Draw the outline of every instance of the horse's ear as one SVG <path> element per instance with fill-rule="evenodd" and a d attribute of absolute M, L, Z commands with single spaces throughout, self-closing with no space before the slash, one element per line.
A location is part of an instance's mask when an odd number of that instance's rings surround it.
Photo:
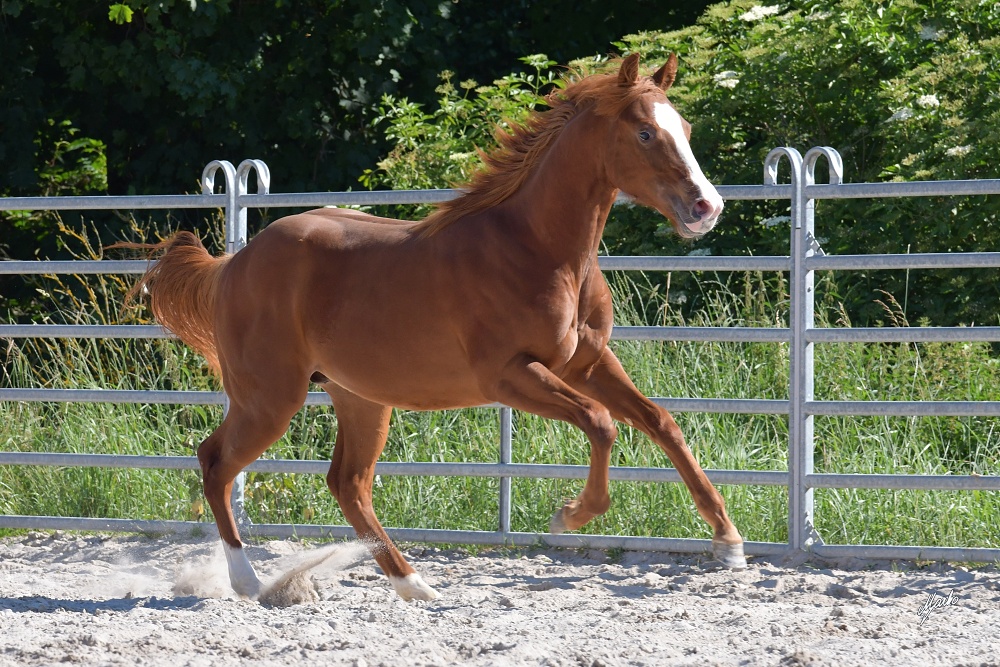
<path fill-rule="evenodd" d="M 673 83 L 675 79 L 678 67 L 678 60 L 675 53 L 671 53 L 666 63 L 658 70 L 653 74 L 652 78 L 654 82 L 661 90 L 665 91 L 669 89 Z"/>
<path fill-rule="evenodd" d="M 633 53 L 627 57 L 622 61 L 618 76 L 618 82 L 620 86 L 627 87 L 633 86 L 639 79 L 639 59 L 640 57 L 638 53 Z"/>

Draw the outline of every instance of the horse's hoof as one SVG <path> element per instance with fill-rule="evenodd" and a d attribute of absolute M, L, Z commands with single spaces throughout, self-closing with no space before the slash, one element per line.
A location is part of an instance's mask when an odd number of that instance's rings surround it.
<path fill-rule="evenodd" d="M 743 570 L 747 568 L 747 563 L 742 542 L 735 544 L 727 544 L 713 540 L 712 544 L 714 557 L 728 568 L 735 570 Z"/>
<path fill-rule="evenodd" d="M 253 601 L 257 601 L 261 595 L 263 588 L 262 584 L 258 579 L 241 581 L 231 580 L 231 586 L 239 598 Z"/>
<path fill-rule="evenodd" d="M 429 601 L 437 599 L 441 596 L 434 589 L 427 585 L 417 573 L 412 573 L 403 578 L 393 577 L 389 577 L 391 583 L 396 593 L 405 601 L 418 600 Z"/>
<path fill-rule="evenodd" d="M 261 593 L 263 587 L 247 557 L 242 547 L 236 547 L 223 543 L 225 553 L 227 560 L 231 586 L 237 595 L 244 599 L 257 600 Z"/>
<path fill-rule="evenodd" d="M 552 517 L 550 521 L 549 532 L 554 535 L 564 534 L 568 529 L 565 523 L 564 516 L 564 508 L 560 508 Z"/>

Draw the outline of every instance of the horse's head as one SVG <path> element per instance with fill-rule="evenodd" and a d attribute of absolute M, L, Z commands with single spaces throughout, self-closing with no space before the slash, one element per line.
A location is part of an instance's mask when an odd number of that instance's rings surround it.
<path fill-rule="evenodd" d="M 622 61 L 617 81 L 628 102 L 618 117 L 613 136 L 612 159 L 607 166 L 612 183 L 624 193 L 638 202 L 656 209 L 671 220 L 678 234 L 685 238 L 697 238 L 713 228 L 723 208 L 723 201 L 713 185 L 705 177 L 690 148 L 690 126 L 675 109 L 664 94 L 674 82 L 677 70 L 677 58 L 673 53 L 665 65 L 648 78 L 639 76 L 639 54 L 633 54 Z"/>

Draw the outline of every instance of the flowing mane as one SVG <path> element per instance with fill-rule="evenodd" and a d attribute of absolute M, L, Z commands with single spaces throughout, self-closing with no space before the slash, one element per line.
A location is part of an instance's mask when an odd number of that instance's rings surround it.
<path fill-rule="evenodd" d="M 489 153 L 479 151 L 483 164 L 466 185 L 457 186 L 466 192 L 458 198 L 438 205 L 435 211 L 415 226 L 416 231 L 425 237 L 434 234 L 465 216 L 496 206 L 515 193 L 531 175 L 534 167 L 559 135 L 563 127 L 578 113 L 589 108 L 601 116 L 616 117 L 640 95 L 659 90 L 650 77 L 642 77 L 632 85 L 622 85 L 617 74 L 595 74 L 572 82 L 568 76 L 566 88 L 549 93 L 545 100 L 550 109 L 531 113 L 522 124 L 512 124 L 509 133 L 498 127 L 494 136 L 499 146 Z"/>

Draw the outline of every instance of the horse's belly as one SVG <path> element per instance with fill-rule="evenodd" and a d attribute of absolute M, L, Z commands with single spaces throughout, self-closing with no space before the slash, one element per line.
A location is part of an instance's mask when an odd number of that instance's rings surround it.
<path fill-rule="evenodd" d="M 376 402 L 405 409 L 431 410 L 474 406 L 488 403 L 468 365 L 458 354 L 440 349 L 423 349 L 407 346 L 379 346 L 377 334 L 369 338 L 370 346 L 354 343 L 330 341 L 330 348 L 325 350 L 318 369 L 334 382 L 355 394 Z"/>

